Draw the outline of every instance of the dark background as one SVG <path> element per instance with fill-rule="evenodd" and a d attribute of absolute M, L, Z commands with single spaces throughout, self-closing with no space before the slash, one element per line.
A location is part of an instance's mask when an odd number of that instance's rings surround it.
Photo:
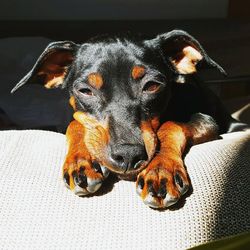
<path fill-rule="evenodd" d="M 55 40 L 72 40 L 76 42 L 83 42 L 94 36 L 102 34 L 133 33 L 139 34 L 143 37 L 152 37 L 159 33 L 166 32 L 176 28 L 186 30 L 198 39 L 211 57 L 224 67 L 228 74 L 226 79 L 212 71 L 203 72 L 202 76 L 227 104 L 231 111 L 235 111 L 250 95 L 250 11 L 250 2 L 245 0 L 202 0 L 178 0 L 174 1 L 170 0 L 84 0 L 62 1 L 56 0 L 52 1 L 46 0 L 41 1 L 27 0 L 23 1 L 15 0 L 5 0 L 1 2 L 0 15 L 0 99 L 0 129 L 10 129 L 39 128 L 63 131 L 71 118 L 71 112 L 67 103 L 67 94 L 57 90 L 46 91 L 39 86 L 25 86 L 14 95 L 10 95 L 10 90 L 27 72 L 32 66 L 36 59 L 50 41 Z M 235 99 L 239 100 L 236 105 Z"/>

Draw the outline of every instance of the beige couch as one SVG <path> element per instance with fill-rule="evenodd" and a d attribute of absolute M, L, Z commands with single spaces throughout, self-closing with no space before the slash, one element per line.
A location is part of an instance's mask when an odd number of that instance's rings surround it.
<path fill-rule="evenodd" d="M 193 193 L 182 200 L 179 205 L 165 211 L 158 211 L 145 206 L 135 192 L 135 183 L 126 181 L 119 181 L 111 177 L 101 192 L 92 197 L 81 198 L 75 195 L 64 186 L 61 176 L 61 169 L 66 152 L 66 143 L 64 135 L 52 132 L 33 130 L 23 131 L 4 131 L 0 132 L 0 248 L 5 249 L 165 249 L 184 249 L 227 236 L 250 231 L 250 132 L 240 132 L 224 135 L 224 139 L 194 146 L 186 156 L 185 161 L 193 186 Z"/>

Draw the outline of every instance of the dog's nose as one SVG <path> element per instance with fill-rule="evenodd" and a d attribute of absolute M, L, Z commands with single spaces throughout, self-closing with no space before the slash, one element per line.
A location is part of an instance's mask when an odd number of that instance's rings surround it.
<path fill-rule="evenodd" d="M 121 145 L 116 145 L 112 148 L 111 153 L 111 162 L 119 168 L 125 172 L 125 171 L 138 168 L 141 164 L 142 162 L 147 160 L 147 154 L 144 146 L 139 144 L 119 144 Z"/>

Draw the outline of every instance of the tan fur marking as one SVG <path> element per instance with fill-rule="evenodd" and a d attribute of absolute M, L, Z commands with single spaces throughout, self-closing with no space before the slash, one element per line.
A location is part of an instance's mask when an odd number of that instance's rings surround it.
<path fill-rule="evenodd" d="M 134 66 L 132 70 L 132 75 L 133 79 L 137 80 L 138 79 L 142 78 L 145 74 L 146 73 L 146 69 L 142 66 L 137 66 L 139 65 L 135 66 Z"/>
<path fill-rule="evenodd" d="M 51 89 L 49 88 L 55 88 L 59 86 L 63 83 L 65 75 L 65 72 L 62 72 L 64 73 L 60 73 L 51 75 L 46 75 L 46 83 L 45 86 L 44 84 L 45 88 Z"/>
<path fill-rule="evenodd" d="M 68 173 L 70 177 L 69 185 L 71 190 L 74 190 L 75 185 L 73 180 L 73 176 L 72 175 L 73 171 L 79 171 L 80 168 L 83 167 L 88 178 L 95 179 L 101 179 L 102 177 L 101 173 L 97 173 L 92 169 L 91 164 L 92 160 L 93 162 L 93 158 L 90 154 L 85 144 L 84 138 L 85 136 L 85 129 L 83 125 L 78 122 L 74 120 L 69 125 L 67 129 L 66 136 L 68 143 L 68 152 L 64 163 L 63 170 L 63 174 Z"/>
<path fill-rule="evenodd" d="M 189 132 L 188 128 L 184 125 L 169 121 L 169 122 L 164 123 L 160 128 L 157 133 L 157 135 L 161 143 L 161 153 L 163 153 L 172 156 L 169 158 L 176 158 L 181 157 L 184 150 L 189 136 Z"/>
<path fill-rule="evenodd" d="M 155 116 L 157 117 L 152 118 L 151 121 L 151 125 L 154 131 L 157 131 L 160 125 L 159 117 Z"/>
<path fill-rule="evenodd" d="M 103 81 L 102 76 L 98 73 L 92 73 L 88 75 L 88 81 L 91 86 L 97 89 L 100 89 L 103 85 Z"/>
<path fill-rule="evenodd" d="M 69 100 L 69 104 L 71 105 L 74 110 L 76 110 L 76 104 L 74 96 L 71 96 Z"/>
<path fill-rule="evenodd" d="M 190 74 L 196 72 L 196 64 L 203 58 L 202 56 L 197 50 L 190 46 L 186 46 L 182 51 L 177 57 L 179 58 L 177 59 L 172 60 L 172 62 L 175 66 L 179 72 L 179 73 L 184 74 Z"/>
<path fill-rule="evenodd" d="M 62 84 L 64 80 L 66 74 L 67 66 L 73 61 L 73 57 L 71 53 L 72 52 L 68 52 L 64 52 L 51 54 L 48 59 L 44 62 L 42 64 L 38 73 L 37 74 L 45 77 L 45 87 L 48 88 L 55 88 Z"/>
<path fill-rule="evenodd" d="M 157 145 L 157 138 L 153 128 L 152 125 L 151 121 L 145 121 L 141 123 L 141 127 L 142 135 L 144 142 L 146 150 L 148 157 L 149 161 L 154 156 L 156 147 Z"/>
<path fill-rule="evenodd" d="M 101 164 L 105 165 L 104 163 L 106 160 L 106 152 L 109 141 L 108 125 L 105 121 L 102 123 L 98 121 L 94 118 L 89 115 L 84 113 L 85 112 L 76 111 L 73 116 L 80 124 L 82 124 L 85 129 L 84 140 L 86 146 L 92 157 L 94 157 Z"/>
<path fill-rule="evenodd" d="M 73 162 L 75 158 L 81 159 L 80 158 L 87 160 L 90 160 L 90 155 L 84 143 L 84 137 L 85 131 L 84 127 L 80 123 L 76 121 L 72 121 L 69 125 L 67 129 L 66 136 L 67 140 L 69 144 L 69 148 L 68 153 L 66 160 L 66 161 Z M 73 159 L 70 158 L 73 157 Z"/>

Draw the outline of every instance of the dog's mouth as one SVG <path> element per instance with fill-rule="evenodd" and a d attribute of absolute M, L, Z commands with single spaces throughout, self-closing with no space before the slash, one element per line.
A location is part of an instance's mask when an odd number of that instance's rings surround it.
<path fill-rule="evenodd" d="M 132 179 L 140 172 L 145 168 L 152 159 L 155 154 L 157 145 L 157 141 L 156 130 L 155 126 L 152 120 L 147 121 L 143 121 L 141 124 L 142 137 L 144 144 L 146 152 L 144 153 L 148 156 L 143 159 L 138 159 L 135 163 L 126 161 L 126 165 L 118 164 L 112 160 L 108 152 L 110 135 L 109 134 L 108 123 L 103 122 L 101 123 L 92 118 L 82 112 L 78 111 L 74 114 L 74 118 L 79 122 L 84 125 L 85 130 L 84 141 L 87 148 L 91 156 L 98 162 L 103 166 L 107 167 L 111 171 L 119 175 L 120 178 L 125 179 Z"/>

